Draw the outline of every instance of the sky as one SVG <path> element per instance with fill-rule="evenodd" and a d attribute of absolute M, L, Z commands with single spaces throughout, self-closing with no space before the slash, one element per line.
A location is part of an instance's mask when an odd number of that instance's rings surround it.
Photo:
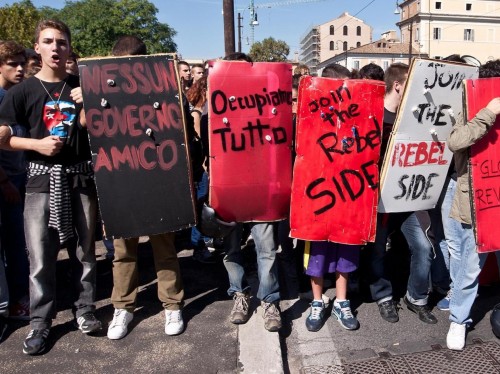
<path fill-rule="evenodd" d="M 300 51 L 300 39 L 313 26 L 324 23 L 336 18 L 345 12 L 362 20 L 373 28 L 373 40 L 377 40 L 383 32 L 390 30 L 398 30 L 396 24 L 399 20 L 399 15 L 395 15 L 396 1 L 389 0 L 254 0 L 259 25 L 254 27 L 254 41 L 260 41 L 269 37 L 285 41 L 290 47 L 289 59 L 294 60 Z M 223 0 L 148 0 L 154 4 L 158 10 L 157 17 L 160 22 L 165 23 L 172 27 L 177 33 L 174 39 L 178 47 L 178 52 L 183 59 L 208 59 L 224 55 L 224 37 L 222 7 Z M 239 12 L 243 18 L 242 41 L 242 52 L 248 53 L 250 47 L 249 43 L 251 30 L 249 24 L 249 10 L 250 0 L 234 0 L 235 18 Z M 65 0 L 31 0 L 36 7 L 49 6 L 58 9 L 64 7 Z M 235 19 L 235 48 L 238 49 L 237 19 Z M 0 0 L 0 6 L 10 5 L 17 0 Z M 258 7 L 265 4 L 272 4 L 269 6 Z"/>

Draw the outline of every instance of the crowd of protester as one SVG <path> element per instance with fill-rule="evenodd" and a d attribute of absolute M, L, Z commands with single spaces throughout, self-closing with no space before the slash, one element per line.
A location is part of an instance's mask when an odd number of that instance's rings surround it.
<path fill-rule="evenodd" d="M 98 204 L 78 71 L 78 55 L 71 50 L 71 31 L 61 21 L 43 20 L 36 27 L 34 49 L 26 49 L 13 41 L 0 41 L 0 206 L 1 210 L 0 303 L 0 340 L 8 325 L 8 319 L 30 320 L 30 331 L 23 344 L 23 353 L 33 355 L 44 353 L 52 322 L 56 315 L 56 264 L 61 245 L 65 244 L 72 261 L 71 277 L 77 291 L 74 306 L 75 323 L 83 334 L 92 334 L 102 329 L 102 323 L 95 317 L 96 271 L 95 232 L 102 229 L 97 223 Z M 468 163 L 470 147 L 490 130 L 500 112 L 500 98 L 495 98 L 469 122 L 462 118 L 455 123 L 448 142 L 455 161 L 448 175 L 439 205 L 430 212 L 431 231 L 444 233 L 431 239 L 416 212 L 378 213 L 375 242 L 362 247 L 329 242 L 302 241 L 291 239 L 289 219 L 278 222 L 236 222 L 225 237 L 211 237 L 193 226 L 190 237 L 194 260 L 210 265 L 222 257 L 229 281 L 228 294 L 235 301 L 228 320 L 236 325 L 246 323 L 251 316 L 249 304 L 252 293 L 246 277 L 242 244 L 253 241 L 259 284 L 256 295 L 261 302 L 265 329 L 273 333 L 282 327 L 280 300 L 298 298 L 305 276 L 312 291 L 312 299 L 305 326 L 311 332 L 319 331 L 330 314 L 347 331 L 362 327 L 351 307 L 348 296 L 360 280 L 366 283 L 384 321 L 395 324 L 399 320 L 398 303 L 395 299 L 390 274 L 395 271 L 388 258 L 394 232 L 401 232 L 409 250 L 409 273 L 403 302 L 424 324 L 438 323 L 428 299 L 431 292 L 440 295 L 437 308 L 450 312 L 450 327 L 447 337 L 448 349 L 459 350 L 464 349 L 467 326 L 471 324 L 470 311 L 477 293 L 479 273 L 484 264 L 485 254 L 477 254 L 470 208 Z M 178 61 L 177 66 L 192 164 L 191 172 L 198 206 L 207 201 L 210 167 L 207 66 Z M 137 249 L 139 238 L 105 238 L 107 257 L 113 261 L 113 290 L 111 296 L 114 312 L 106 336 L 113 340 L 124 338 L 134 315 L 138 288 Z M 158 281 L 158 297 L 165 311 L 165 333 L 170 336 L 183 333 L 184 288 L 175 243 L 175 232 L 149 236 L 153 252 Z M 367 79 L 385 82 L 382 161 L 407 82 L 409 66 L 401 63 L 392 64 L 385 71 L 372 62 L 355 72 L 335 63 L 325 67 L 320 76 L 332 79 Z M 147 55 L 146 45 L 136 36 L 124 36 L 116 40 L 110 56 Z M 295 69 L 291 87 L 294 128 L 297 114 L 298 88 L 302 77 L 311 73 L 306 65 L 300 65 Z M 500 61 L 495 60 L 479 67 L 479 77 L 500 77 Z M 324 294 L 328 275 L 332 273 L 336 295 L 333 302 Z M 250 56 L 236 52 L 223 60 L 252 62 Z M 458 56 L 449 56 L 449 60 L 467 63 Z M 360 269 L 360 257 L 365 265 Z"/>

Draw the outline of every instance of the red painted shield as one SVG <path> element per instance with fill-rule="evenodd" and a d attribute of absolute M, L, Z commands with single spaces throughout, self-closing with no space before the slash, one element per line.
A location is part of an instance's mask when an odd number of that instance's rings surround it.
<path fill-rule="evenodd" d="M 382 132 L 384 84 L 380 82 L 367 80 L 340 80 L 325 78 L 304 77 L 301 81 L 299 88 L 296 158 L 294 168 L 291 207 L 291 236 L 302 239 L 317 241 L 325 240 L 352 245 L 374 241 L 376 224 L 376 214 L 379 185 L 379 173 L 378 164 Z"/>
<path fill-rule="evenodd" d="M 227 221 L 247 222 L 252 221 L 275 221 L 287 217 L 289 211 L 291 183 L 292 105 L 291 82 L 291 65 L 283 63 L 251 63 L 236 61 L 217 61 L 211 66 L 209 74 L 209 128 L 210 158 L 210 204 L 221 218 Z"/>
<path fill-rule="evenodd" d="M 500 221 L 500 149 L 498 142 L 500 135 L 500 120 L 498 116 L 495 124 L 486 135 L 475 144 L 471 146 L 471 172 L 474 200 L 473 198 L 474 218 L 478 252 L 488 252 L 500 250 L 500 239 L 497 226 Z M 500 89 L 500 78 L 488 78 L 490 79 L 466 80 L 467 119 L 470 120 L 494 98 L 498 96 Z"/>

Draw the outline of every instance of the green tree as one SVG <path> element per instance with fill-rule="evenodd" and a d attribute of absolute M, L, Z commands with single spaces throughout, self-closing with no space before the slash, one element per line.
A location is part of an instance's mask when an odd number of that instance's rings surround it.
<path fill-rule="evenodd" d="M 153 4 L 146 0 L 83 0 L 81 1 L 68 1 L 63 9 L 59 12 L 58 17 L 66 23 L 72 32 L 74 50 L 83 56 L 109 55 L 113 45 L 117 38 L 124 35 L 135 35 L 141 38 L 146 44 L 150 53 L 176 52 L 176 45 L 172 37 L 177 33 L 166 24 L 160 23 L 156 16 L 158 10 Z"/>
<path fill-rule="evenodd" d="M 116 24 L 115 32 L 119 35 L 133 34 L 141 38 L 147 44 L 149 53 L 175 52 L 178 48 L 172 38 L 176 35 L 176 31 L 167 24 L 160 23 L 156 16 L 158 9 L 151 3 L 146 0 L 122 0 L 117 2 L 114 8 L 114 12 L 116 19 L 121 21 Z"/>
<path fill-rule="evenodd" d="M 249 53 L 253 60 L 257 62 L 280 62 L 287 61 L 287 57 L 289 53 L 290 49 L 286 42 L 269 37 L 265 39 L 261 42 L 256 42 L 253 44 Z"/>
<path fill-rule="evenodd" d="M 40 12 L 33 4 L 30 0 L 25 0 L 8 6 L 0 7 L 0 40 L 14 40 L 16 41 L 25 47 L 33 48 L 34 36 L 34 32 L 36 25 L 42 16 Z"/>

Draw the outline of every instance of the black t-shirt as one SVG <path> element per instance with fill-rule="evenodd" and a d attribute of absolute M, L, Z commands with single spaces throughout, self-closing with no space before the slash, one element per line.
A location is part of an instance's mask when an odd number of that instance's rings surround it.
<path fill-rule="evenodd" d="M 185 96 L 182 96 L 182 101 L 186 126 L 187 138 L 189 142 L 189 151 L 191 160 L 191 164 L 194 182 L 200 181 L 204 172 L 203 164 L 204 160 L 203 150 L 203 146 L 199 137 L 195 130 L 194 125 L 194 119 L 190 113 L 189 106 L 190 105 Z"/>
<path fill-rule="evenodd" d="M 79 86 L 79 78 L 71 74 L 63 81 L 54 83 L 41 81 L 34 76 L 12 87 L 5 96 L 0 106 L 0 119 L 10 124 L 18 124 L 26 128 L 29 137 L 33 139 L 41 139 L 51 135 L 59 136 L 66 141 L 59 153 L 53 156 L 46 156 L 34 151 L 26 151 L 27 161 L 49 166 L 56 164 L 69 166 L 90 160 L 91 156 L 87 130 L 79 124 L 79 115 L 82 108 L 82 104 L 76 104 L 70 96 L 71 89 Z M 47 192 L 49 176 L 43 175 L 30 178 L 27 188 L 32 192 Z"/>
<path fill-rule="evenodd" d="M 383 127 L 382 134 L 382 140 L 380 154 L 380 165 L 381 167 L 387 149 L 388 143 L 396 117 L 396 113 L 388 110 L 384 107 Z"/>

